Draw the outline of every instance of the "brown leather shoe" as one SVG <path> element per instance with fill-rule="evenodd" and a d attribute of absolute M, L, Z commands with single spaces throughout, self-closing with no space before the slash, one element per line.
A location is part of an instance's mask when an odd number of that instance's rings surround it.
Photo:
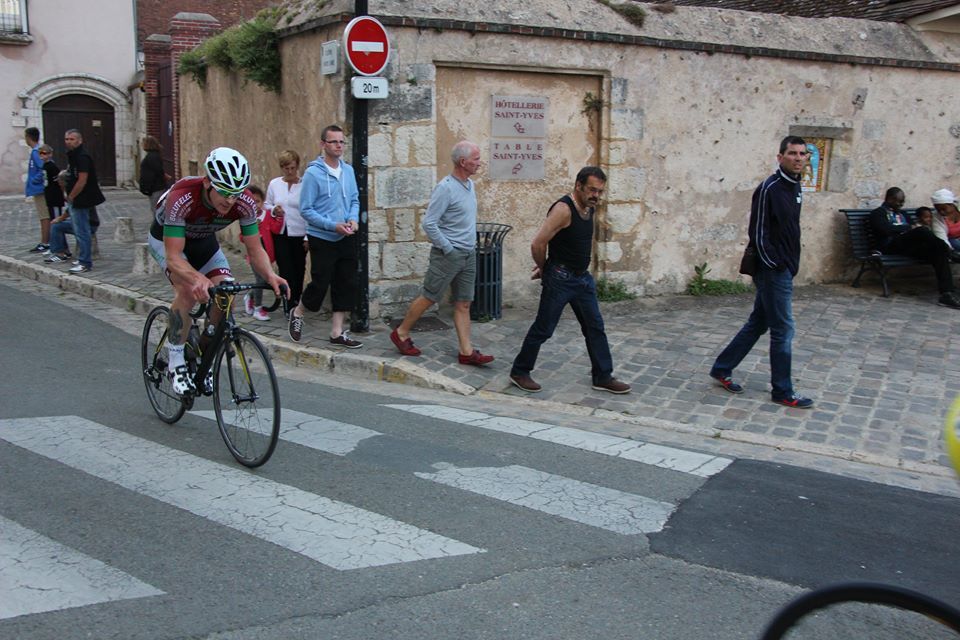
<path fill-rule="evenodd" d="M 593 389 L 607 391 L 616 394 L 625 394 L 631 392 L 631 386 L 614 378 L 612 378 L 607 381 L 600 383 L 594 383 L 592 386 Z"/>
<path fill-rule="evenodd" d="M 517 375 L 511 374 L 509 377 L 512 383 L 517 387 L 526 392 L 533 393 L 541 391 L 542 386 L 536 382 L 528 375 Z"/>

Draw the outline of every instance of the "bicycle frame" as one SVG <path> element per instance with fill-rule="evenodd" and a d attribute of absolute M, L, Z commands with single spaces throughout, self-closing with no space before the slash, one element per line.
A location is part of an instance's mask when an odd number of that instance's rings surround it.
<path fill-rule="evenodd" d="M 194 384 L 200 395 L 210 395 L 205 391 L 204 381 L 214 363 L 214 359 L 219 351 L 223 342 L 232 339 L 239 327 L 232 314 L 233 302 L 236 294 L 250 289 L 250 285 L 240 285 L 229 283 L 223 283 L 209 290 L 210 302 L 202 304 L 196 312 L 189 314 L 195 327 L 199 318 L 206 316 L 208 331 L 210 326 L 210 316 L 209 312 L 213 303 L 223 312 L 222 318 L 216 323 L 213 336 L 208 336 L 209 340 L 198 361 Z M 288 313 L 288 302 L 286 298 L 281 296 L 284 311 Z M 253 397 L 246 398 L 234 397 L 238 401 L 247 401 L 257 399 Z M 246 359 L 240 358 L 246 376 Z M 231 392 L 236 388 L 231 378 Z M 269 289 L 268 285 L 260 285 L 261 288 Z M 202 341 L 204 332 L 199 332 Z"/>

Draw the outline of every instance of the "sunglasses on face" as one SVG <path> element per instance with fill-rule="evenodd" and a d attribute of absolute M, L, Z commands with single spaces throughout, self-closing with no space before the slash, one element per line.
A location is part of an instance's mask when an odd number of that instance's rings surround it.
<path fill-rule="evenodd" d="M 216 187 L 212 187 L 220 196 L 226 199 L 236 199 L 242 192 L 234 192 L 222 189 Z"/>

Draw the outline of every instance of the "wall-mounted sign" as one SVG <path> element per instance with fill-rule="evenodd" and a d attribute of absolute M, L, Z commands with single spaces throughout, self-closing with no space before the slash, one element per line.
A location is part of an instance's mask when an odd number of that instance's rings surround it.
<path fill-rule="evenodd" d="M 809 155 L 807 164 L 803 171 L 801 179 L 801 187 L 803 192 L 818 192 L 824 190 L 829 162 L 832 140 L 828 138 L 805 138 Z"/>
<path fill-rule="evenodd" d="M 496 96 L 492 97 L 492 136 L 501 137 L 546 138 L 546 122 L 549 100 L 541 97 L 519 96 Z"/>
<path fill-rule="evenodd" d="M 491 97 L 492 131 L 490 152 L 489 175 L 493 180 L 541 180 L 545 177 L 546 129 L 549 99 L 536 96 L 509 96 L 495 95 Z"/>
<path fill-rule="evenodd" d="M 338 69 L 339 53 L 339 41 L 328 41 L 321 44 L 321 63 L 320 67 L 322 75 L 328 75 L 337 73 Z"/>

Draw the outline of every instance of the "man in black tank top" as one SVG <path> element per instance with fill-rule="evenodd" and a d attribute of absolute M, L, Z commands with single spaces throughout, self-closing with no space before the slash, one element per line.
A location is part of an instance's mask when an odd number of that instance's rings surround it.
<path fill-rule="evenodd" d="M 537 315 L 524 340 L 520 352 L 514 360 L 510 375 L 513 384 L 526 392 L 539 392 L 542 387 L 531 378 L 541 345 L 552 336 L 566 305 L 570 304 L 580 324 L 590 358 L 593 388 L 617 394 L 629 393 L 631 386 L 613 377 L 612 359 L 597 299 L 595 283 L 590 271 L 594 212 L 604 191 L 606 176 L 599 167 L 587 166 L 578 173 L 574 191 L 556 201 L 549 210 L 546 219 L 532 242 L 531 251 L 535 264 L 531 279 L 541 279 L 542 289 Z"/>

